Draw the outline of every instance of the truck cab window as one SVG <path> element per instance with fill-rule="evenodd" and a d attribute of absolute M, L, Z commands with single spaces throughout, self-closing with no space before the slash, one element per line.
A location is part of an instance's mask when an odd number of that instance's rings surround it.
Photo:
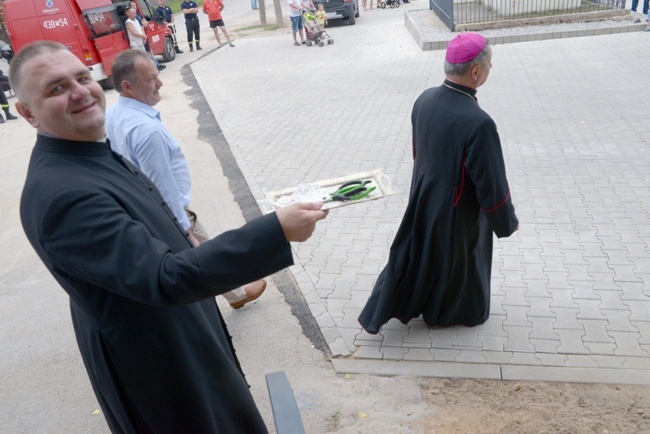
<path fill-rule="evenodd" d="M 82 11 L 83 16 L 91 31 L 94 38 L 96 38 L 123 31 L 123 24 L 113 6 L 104 6 L 102 7 Z"/>

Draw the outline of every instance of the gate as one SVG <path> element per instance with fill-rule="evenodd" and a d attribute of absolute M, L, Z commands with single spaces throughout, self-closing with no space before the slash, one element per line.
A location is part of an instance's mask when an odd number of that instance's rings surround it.
<path fill-rule="evenodd" d="M 430 5 L 429 6 L 430 8 L 447 27 L 452 31 L 454 30 L 453 0 L 429 0 Z"/>
<path fill-rule="evenodd" d="M 450 30 L 454 31 L 456 25 L 503 21 L 511 21 L 521 19 L 547 18 L 553 16 L 625 9 L 626 0 L 429 0 L 429 7 Z"/>

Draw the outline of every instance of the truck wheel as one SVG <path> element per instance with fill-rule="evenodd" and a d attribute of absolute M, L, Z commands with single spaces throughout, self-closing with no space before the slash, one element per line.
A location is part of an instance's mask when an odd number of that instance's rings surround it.
<path fill-rule="evenodd" d="M 169 62 L 174 60 L 176 56 L 176 53 L 174 45 L 172 40 L 170 37 L 166 37 L 165 40 L 164 46 L 164 50 L 162 54 L 163 58 L 166 62 Z"/>
<path fill-rule="evenodd" d="M 103 90 L 108 90 L 114 89 L 114 83 L 111 75 L 105 79 L 99 81 L 100 84 Z"/>

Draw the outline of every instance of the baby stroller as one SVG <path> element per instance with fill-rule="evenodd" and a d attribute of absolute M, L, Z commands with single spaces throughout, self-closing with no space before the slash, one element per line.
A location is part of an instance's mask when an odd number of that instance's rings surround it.
<path fill-rule="evenodd" d="M 315 14 L 304 8 L 301 12 L 304 26 L 306 30 L 306 37 L 307 35 L 306 45 L 310 46 L 313 44 L 322 47 L 325 45 L 325 41 L 329 45 L 334 43 L 333 39 L 329 36 L 322 25 L 317 23 Z"/>
<path fill-rule="evenodd" d="M 398 0 L 385 0 L 381 2 L 381 8 L 384 9 L 385 9 L 387 5 L 391 7 L 389 8 L 395 8 L 395 7 L 399 8 L 400 6 L 400 1 Z"/>

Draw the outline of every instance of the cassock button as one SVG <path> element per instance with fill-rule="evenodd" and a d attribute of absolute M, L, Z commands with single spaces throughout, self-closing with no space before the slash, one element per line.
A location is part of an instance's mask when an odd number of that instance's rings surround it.
<path fill-rule="evenodd" d="M 136 175 L 139 175 L 139 172 L 138 171 L 134 171 L 135 176 Z"/>

